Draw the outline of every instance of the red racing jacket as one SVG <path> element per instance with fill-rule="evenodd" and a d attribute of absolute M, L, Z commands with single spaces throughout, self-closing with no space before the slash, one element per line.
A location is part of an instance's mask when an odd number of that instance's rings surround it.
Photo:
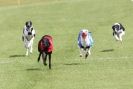
<path fill-rule="evenodd" d="M 38 47 L 38 51 L 41 52 L 52 52 L 53 50 L 53 41 L 52 36 L 48 35 L 44 35 L 40 41 L 39 40 Z M 43 41 L 44 39 L 48 39 L 49 43 L 49 47 L 47 47 L 45 46 Z"/>

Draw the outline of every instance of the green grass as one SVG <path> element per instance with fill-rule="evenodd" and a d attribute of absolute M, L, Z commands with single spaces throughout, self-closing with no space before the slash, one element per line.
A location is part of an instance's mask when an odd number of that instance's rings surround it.
<path fill-rule="evenodd" d="M 133 15 L 132 17 L 133 7 L 133 3 L 129 0 L 25 0 L 27 1 L 21 0 L 20 6 L 15 0 L 0 0 L 0 47 L 0 89 L 132 89 L 133 85 L 133 54 L 132 56 L 133 48 L 132 43 L 133 33 L 132 29 L 133 23 L 132 24 Z M 52 70 L 50 70 L 41 63 L 37 63 L 38 52 L 37 49 L 37 44 L 41 37 L 46 34 L 49 34 L 53 36 L 54 40 L 54 49 L 52 57 Z M 92 49 L 92 54 L 87 60 L 79 57 L 79 51 L 77 45 L 77 37 L 78 33 L 82 28 L 86 28 L 91 31 L 95 42 L 94 46 Z M 21 37 L 22 33 L 22 29 L 24 25 L 26 20 L 32 20 L 34 27 L 36 30 L 36 37 L 34 43 L 34 48 L 33 53 L 27 57 L 23 57 L 25 51 Z M 114 40 L 112 36 L 112 32 L 111 25 L 116 22 L 121 22 L 125 26 L 126 30 L 126 34 L 122 44 Z M 105 50 L 109 50 L 111 51 L 101 52 Z"/>

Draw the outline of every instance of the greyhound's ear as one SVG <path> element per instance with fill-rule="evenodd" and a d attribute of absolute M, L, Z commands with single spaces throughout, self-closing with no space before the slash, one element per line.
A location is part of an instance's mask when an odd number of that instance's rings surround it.
<path fill-rule="evenodd" d="M 26 27 L 28 23 L 29 22 L 25 22 Z"/>

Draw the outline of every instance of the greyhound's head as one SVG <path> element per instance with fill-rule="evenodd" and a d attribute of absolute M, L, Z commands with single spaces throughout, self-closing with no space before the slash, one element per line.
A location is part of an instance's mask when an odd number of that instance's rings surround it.
<path fill-rule="evenodd" d="M 33 31 L 32 22 L 31 21 L 27 21 L 25 24 L 27 32 L 28 32 L 28 35 L 32 35 L 32 29 Z"/>
<path fill-rule="evenodd" d="M 82 34 L 81 34 L 83 39 L 87 39 L 86 38 L 88 34 L 88 30 L 82 30 Z"/>
<path fill-rule="evenodd" d="M 43 44 L 47 49 L 50 45 L 49 39 L 45 38 L 43 40 Z"/>
<path fill-rule="evenodd" d="M 31 21 L 27 21 L 25 24 L 27 28 L 30 28 L 32 26 L 32 22 Z"/>
<path fill-rule="evenodd" d="M 119 31 L 120 29 L 120 24 L 119 23 L 115 23 L 114 25 L 115 31 Z"/>

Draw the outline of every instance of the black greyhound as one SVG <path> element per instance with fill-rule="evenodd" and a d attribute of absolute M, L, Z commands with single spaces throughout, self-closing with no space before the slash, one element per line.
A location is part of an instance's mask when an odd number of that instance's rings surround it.
<path fill-rule="evenodd" d="M 44 35 L 40 41 L 39 40 L 38 47 L 39 54 L 38 59 L 38 63 L 40 60 L 41 54 L 42 56 L 44 66 L 45 65 L 47 65 L 46 60 L 47 60 L 47 56 L 49 56 L 49 69 L 51 69 L 51 56 L 53 48 L 53 46 L 52 37 L 48 35 L 45 35 L 45 37 Z"/>

